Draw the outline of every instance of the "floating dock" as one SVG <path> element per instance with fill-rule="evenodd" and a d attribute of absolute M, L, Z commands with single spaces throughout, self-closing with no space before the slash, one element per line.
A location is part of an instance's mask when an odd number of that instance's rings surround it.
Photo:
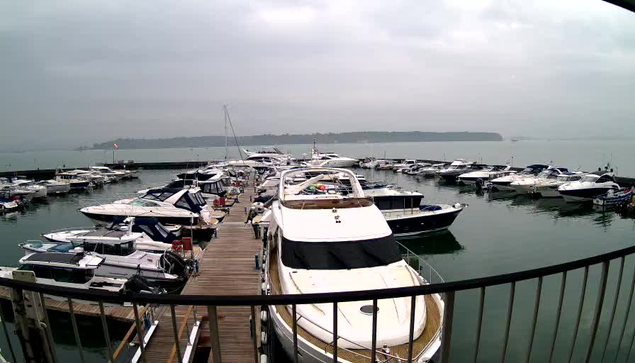
<path fill-rule="evenodd" d="M 180 295 L 194 294 L 225 295 L 260 295 L 260 271 L 255 264 L 255 255 L 260 255 L 262 250 L 262 241 L 254 236 L 252 225 L 244 223 L 247 217 L 244 212 L 244 208 L 249 206 L 249 200 L 246 195 L 242 195 L 239 201 L 233 205 L 218 230 L 218 237 L 208 244 L 200 261 L 200 273 L 190 278 Z M 255 308 L 253 320 L 251 307 L 217 307 L 218 333 L 220 341 L 222 362 L 239 362 L 258 361 L 254 353 L 259 340 L 259 320 L 260 313 L 259 308 Z M 191 354 L 195 351 L 208 354 L 213 355 L 210 336 L 210 328 L 207 309 L 188 306 L 177 306 L 175 310 L 176 322 L 180 344 L 179 349 L 182 359 L 186 353 Z M 172 317 L 169 308 L 159 319 L 159 323 L 145 349 L 148 362 L 177 361 Z M 199 322 L 197 336 L 192 336 L 195 326 L 195 319 Z M 255 328 L 256 336 L 252 336 L 251 320 L 256 324 Z"/>

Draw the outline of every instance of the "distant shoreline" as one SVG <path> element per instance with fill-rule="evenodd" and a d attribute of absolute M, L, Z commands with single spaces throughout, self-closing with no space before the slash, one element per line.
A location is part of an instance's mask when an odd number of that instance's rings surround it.
<path fill-rule="evenodd" d="M 426 132 L 414 131 L 412 132 L 362 132 L 302 134 L 266 135 L 244 136 L 238 137 L 238 144 L 243 147 L 267 145 L 312 144 L 315 140 L 319 145 L 330 144 L 371 143 L 431 142 L 480 141 L 503 141 L 503 137 L 499 133 L 489 132 Z M 225 136 L 204 136 L 202 137 L 183 137 L 152 139 L 118 139 L 106 142 L 93 144 L 91 147 L 85 146 L 75 150 L 111 150 L 116 143 L 119 149 L 155 149 L 178 148 L 220 147 L 225 146 Z M 235 138 L 231 137 L 227 140 L 229 146 L 236 146 Z"/>

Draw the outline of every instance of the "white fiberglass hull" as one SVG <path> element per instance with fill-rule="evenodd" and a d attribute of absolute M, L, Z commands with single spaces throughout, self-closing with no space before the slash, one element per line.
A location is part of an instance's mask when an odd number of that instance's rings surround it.
<path fill-rule="evenodd" d="M 294 350 L 293 335 L 292 328 L 286 323 L 277 310 L 278 306 L 273 305 L 269 307 L 269 312 L 275 332 L 286 354 L 293 359 Z M 323 348 L 319 348 L 298 334 L 298 362 L 307 363 L 320 363 L 333 362 L 333 356 L 329 352 L 325 352 Z M 413 357 L 413 362 L 420 363 L 425 363 L 429 361 L 441 346 L 441 336 L 439 333 L 429 344 L 423 352 L 418 356 Z M 444 312 L 444 303 L 438 293 L 431 296 L 437 305 L 439 311 Z M 340 357 L 337 362 L 346 363 L 351 362 Z"/>

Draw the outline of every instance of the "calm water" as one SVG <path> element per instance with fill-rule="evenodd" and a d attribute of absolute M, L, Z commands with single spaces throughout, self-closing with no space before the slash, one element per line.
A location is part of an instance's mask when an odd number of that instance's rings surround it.
<path fill-rule="evenodd" d="M 492 275 L 554 264 L 610 251 L 632 245 L 635 228 L 634 220 L 622 218 L 616 214 L 599 212 L 588 206 L 566 204 L 560 200 L 534 200 L 520 197 L 494 200 L 464 188 L 444 185 L 432 180 L 417 180 L 412 177 L 385 172 L 364 171 L 369 179 L 388 181 L 424 193 L 427 203 L 460 202 L 469 204 L 468 208 L 461 214 L 449 232 L 406 241 L 408 247 L 418 253 L 448 281 Z M 0 265 L 14 265 L 21 254 L 17 244 L 25 240 L 40 238 L 40 234 L 56 228 L 87 225 L 90 221 L 76 210 L 83 206 L 106 202 L 130 196 L 147 185 L 157 185 L 171 178 L 178 171 L 145 171 L 139 181 L 131 181 L 107 186 L 90 194 L 75 194 L 64 197 L 53 197 L 42 203 L 33 205 L 20 214 L 0 219 L 1 250 Z M 500 350 L 504 332 L 509 290 L 509 285 L 487 289 L 487 295 L 480 358 L 481 362 L 500 361 Z M 464 361 L 472 358 L 478 298 L 477 290 L 457 293 L 454 333 L 452 343 L 454 361 Z M 508 362 L 522 361 L 527 350 L 525 337 L 529 334 L 536 286 L 536 280 L 517 284 L 510 346 L 508 350 Z M 543 296 L 532 358 L 535 362 L 545 361 L 548 356 L 559 289 L 560 277 L 545 278 L 542 292 Z M 582 273 L 578 271 L 568 275 L 564 312 L 554 362 L 564 361 L 567 355 L 572 335 L 570 331 L 576 313 Z M 596 280 L 600 269 L 592 268 L 581 328 L 574 361 L 584 353 L 597 289 Z M 78 359 L 67 319 L 62 316 L 52 323 L 61 361 Z M 100 332 L 101 328 L 97 321 L 85 320 L 81 324 L 90 334 L 83 335 L 91 361 L 102 361 L 105 353 Z M 618 265 L 612 265 L 605 306 L 611 307 Z M 629 287 L 635 264 L 628 258 L 622 286 Z M 622 292 L 615 325 L 621 328 L 627 292 Z M 610 314 L 606 311 L 602 318 L 603 329 L 598 333 L 598 341 L 604 343 Z M 611 362 L 616 350 L 617 339 L 612 338 L 607 355 Z M 628 326 L 624 345 L 629 343 L 635 327 L 635 322 L 631 321 Z M 5 357 L 9 357 L 4 336 L 0 333 L 0 346 Z M 121 338 L 126 328 L 113 327 L 113 337 Z M 627 349 L 622 348 L 622 360 Z"/>
<path fill-rule="evenodd" d="M 531 163 L 552 163 L 572 169 L 594 170 L 610 161 L 616 166 L 619 173 L 624 176 L 635 176 L 635 165 L 630 161 L 635 148 L 632 141 L 524 141 L 516 142 L 504 141 L 502 142 L 441 142 L 407 143 L 355 144 L 337 144 L 318 146 L 326 150 L 331 150 L 347 156 L 360 158 L 370 156 L 396 158 L 416 158 L 440 160 L 450 160 L 458 158 L 501 164 L 511 163 L 515 166 L 524 166 Z M 0 153 L 0 170 L 17 170 L 64 167 L 83 167 L 96 163 L 113 162 L 113 150 L 96 150 L 82 151 L 52 150 L 46 151 L 15 153 Z M 208 148 L 161 149 L 151 150 L 116 150 L 114 160 L 134 160 L 140 162 L 169 161 L 191 161 L 221 159 L 225 154 L 224 148 L 212 147 Z M 282 149 L 298 157 L 306 156 L 310 151 L 311 145 L 282 145 Z M 237 148 L 230 148 L 230 157 L 238 157 Z M 254 150 L 259 147 L 249 147 Z"/>

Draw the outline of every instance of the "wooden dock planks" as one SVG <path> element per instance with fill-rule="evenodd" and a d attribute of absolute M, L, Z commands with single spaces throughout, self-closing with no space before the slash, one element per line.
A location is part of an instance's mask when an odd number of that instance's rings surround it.
<path fill-rule="evenodd" d="M 244 223 L 246 219 L 244 208 L 249 206 L 248 197 L 242 196 L 240 202 L 233 205 L 223 223 L 219 226 L 218 237 L 209 243 L 200 261 L 200 275 L 190 278 L 181 294 L 212 295 L 256 295 L 260 293 L 260 270 L 255 269 L 255 255 L 260 255 L 262 247 L 262 240 L 254 238 L 252 226 Z M 253 362 L 255 357 L 250 325 L 251 307 L 218 307 L 218 322 L 222 362 Z M 147 360 L 152 362 L 169 361 L 174 339 L 171 317 L 169 311 L 161 317 L 158 327 L 146 348 Z M 203 318 L 199 340 L 201 346 L 210 347 L 210 334 L 206 307 L 198 307 L 198 316 Z M 181 326 L 188 306 L 180 306 L 176 308 L 177 326 Z M 181 336 L 181 355 L 185 349 L 187 332 Z M 255 331 L 259 333 L 259 309 L 256 309 L 256 327 Z M 188 324 L 190 330 L 193 323 L 192 315 L 188 315 Z"/>

